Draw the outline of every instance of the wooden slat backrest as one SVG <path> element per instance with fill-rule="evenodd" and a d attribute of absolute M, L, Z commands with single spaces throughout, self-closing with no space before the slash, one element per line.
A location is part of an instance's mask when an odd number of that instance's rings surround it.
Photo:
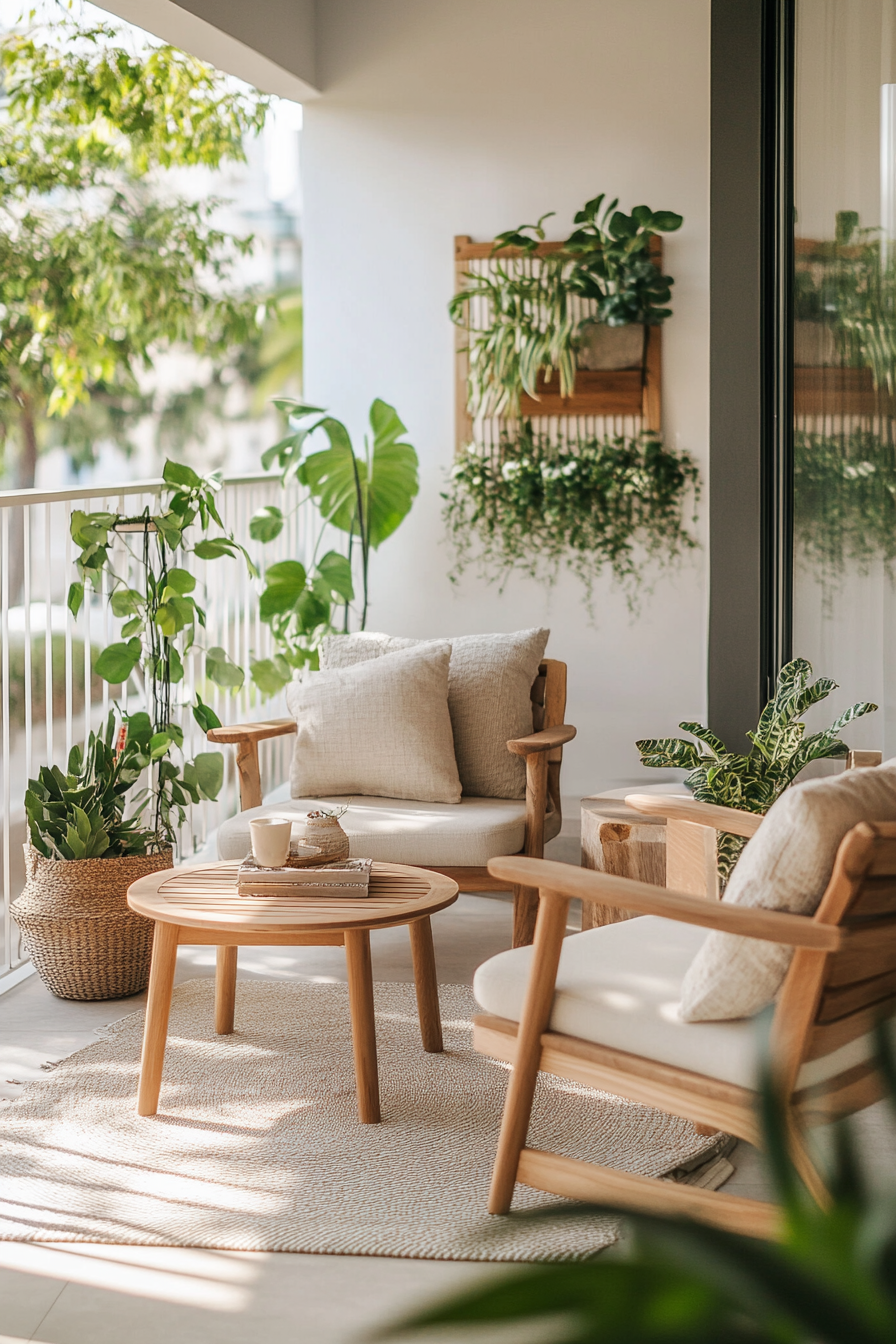
<path fill-rule="evenodd" d="M 788 1090 L 794 1086 L 801 1064 L 823 1057 L 871 1031 L 878 1017 L 896 1014 L 896 823 L 861 823 L 850 831 L 839 848 L 832 875 L 814 919 L 843 928 L 845 941 L 837 952 L 819 953 L 804 949 L 796 951 L 779 1000 L 775 1024 L 779 1061 Z"/>

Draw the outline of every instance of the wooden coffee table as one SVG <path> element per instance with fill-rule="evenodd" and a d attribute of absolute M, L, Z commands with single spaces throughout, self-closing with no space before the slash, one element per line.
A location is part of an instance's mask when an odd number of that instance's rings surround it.
<path fill-rule="evenodd" d="M 215 1027 L 219 1035 L 233 1032 L 238 948 L 242 946 L 345 946 L 359 1117 L 362 1123 L 378 1123 L 380 1111 L 369 930 L 407 924 L 409 928 L 423 1049 L 439 1053 L 443 1046 L 430 915 L 451 905 L 457 899 L 458 883 L 437 873 L 415 867 L 374 862 L 368 898 L 284 897 L 246 897 L 237 892 L 237 861 L 164 870 L 140 879 L 128 889 L 129 908 L 155 921 L 155 927 L 137 1107 L 138 1115 L 147 1116 L 157 1113 L 178 945 L 213 945 L 217 947 Z"/>

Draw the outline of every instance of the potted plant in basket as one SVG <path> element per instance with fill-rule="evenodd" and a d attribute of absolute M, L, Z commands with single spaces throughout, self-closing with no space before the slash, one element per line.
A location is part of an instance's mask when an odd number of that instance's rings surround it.
<path fill-rule="evenodd" d="M 63 998 L 103 999 L 141 992 L 148 979 L 152 925 L 127 907 L 126 890 L 138 877 L 172 866 L 175 832 L 192 803 L 216 798 L 223 782 L 223 755 L 206 751 L 178 764 L 185 737 L 180 716 L 189 708 L 203 733 L 221 723 L 197 692 L 191 703 L 172 703 L 185 675 L 184 661 L 205 626 L 205 615 L 196 598 L 196 579 L 186 566 L 191 555 L 203 560 L 242 555 L 255 574 L 246 552 L 224 528 L 213 498 L 222 483 L 216 474 L 202 477 L 182 464 L 167 462 L 163 474 L 170 493 L 159 513 L 130 518 L 108 513 L 72 513 L 71 534 L 78 548 L 78 578 L 69 591 L 68 606 L 76 617 L 90 588 L 97 592 L 106 578 L 113 615 L 123 620 L 120 639 L 100 652 L 94 671 L 113 686 L 135 680 L 147 707 L 135 713 L 111 714 L 101 735 L 90 733 L 85 749 L 73 748 L 65 774 L 58 766 L 42 768 L 24 798 L 31 839 L 25 846 L 27 884 L 11 911 L 23 931 L 34 965 L 49 990 Z M 206 677 L 223 688 L 238 690 L 245 676 L 220 646 L 204 649 Z M 191 546 L 185 534 L 197 521 L 203 536 Z"/>

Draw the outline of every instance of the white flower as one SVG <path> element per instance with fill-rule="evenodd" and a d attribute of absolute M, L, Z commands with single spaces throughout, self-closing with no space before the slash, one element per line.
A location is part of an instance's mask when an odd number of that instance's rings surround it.
<path fill-rule="evenodd" d="M 515 476 L 519 474 L 521 470 L 521 464 L 516 461 L 508 461 L 502 464 L 501 471 L 502 478 L 506 481 L 510 481 Z"/>

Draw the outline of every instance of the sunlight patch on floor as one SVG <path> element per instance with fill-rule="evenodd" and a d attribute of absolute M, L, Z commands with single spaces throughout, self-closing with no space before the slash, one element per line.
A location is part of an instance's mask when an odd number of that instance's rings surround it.
<path fill-rule="evenodd" d="M 0 1246 L 0 1267 L 127 1295 L 219 1312 L 240 1312 L 248 1307 L 264 1254 L 250 1260 L 235 1253 L 165 1247 L 133 1247 L 74 1244 L 69 1245 L 2 1242 Z"/>

